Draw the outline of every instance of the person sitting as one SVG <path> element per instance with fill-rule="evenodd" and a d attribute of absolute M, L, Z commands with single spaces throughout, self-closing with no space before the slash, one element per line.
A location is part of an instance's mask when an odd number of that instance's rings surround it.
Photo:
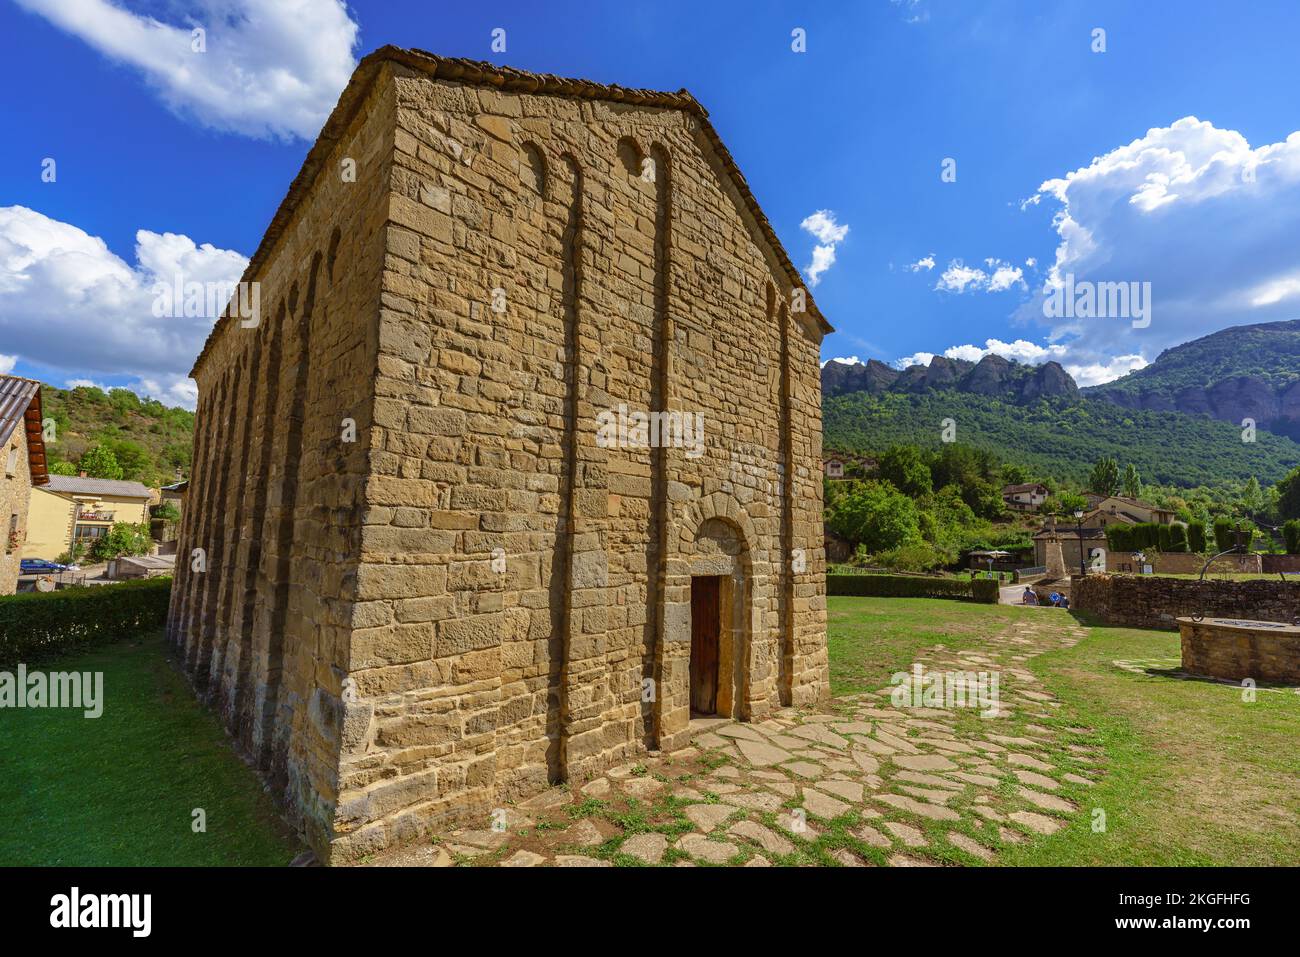
<path fill-rule="evenodd" d="M 1037 605 L 1038 601 L 1036 593 L 1029 587 L 1025 587 L 1022 597 L 1022 604 L 1029 605 Z"/>
<path fill-rule="evenodd" d="M 1064 609 L 1068 609 L 1070 604 L 1068 596 L 1063 594 L 1060 599 L 1058 606 Z"/>

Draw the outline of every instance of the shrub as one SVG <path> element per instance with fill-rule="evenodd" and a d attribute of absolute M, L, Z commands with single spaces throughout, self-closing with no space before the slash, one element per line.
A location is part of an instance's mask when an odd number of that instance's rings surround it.
<path fill-rule="evenodd" d="M 1206 529 L 1205 523 L 1199 520 L 1195 520 L 1188 523 L 1187 535 L 1189 550 L 1196 553 L 1205 553 L 1207 544 Z"/>
<path fill-rule="evenodd" d="M 1223 552 L 1233 547 L 1234 543 L 1232 524 L 1227 517 L 1221 516 L 1214 520 L 1213 531 L 1216 552 Z"/>
<path fill-rule="evenodd" d="M 70 588 L 45 593 L 33 592 L 0 597 L 0 666 L 33 661 L 94 644 L 125 638 L 163 625 L 170 598 L 171 578 L 154 578 L 103 586 Z"/>
<path fill-rule="evenodd" d="M 1129 526 L 1115 524 L 1106 527 L 1105 531 L 1106 535 L 1108 551 L 1113 552 L 1131 552 L 1137 550 L 1133 543 L 1133 536 Z"/>
<path fill-rule="evenodd" d="M 1170 540 L 1169 551 L 1184 553 L 1188 551 L 1188 543 L 1187 530 L 1181 525 L 1173 525 L 1169 527 L 1169 536 Z"/>
<path fill-rule="evenodd" d="M 994 579 L 954 579 L 865 574 L 827 575 L 827 594 L 848 596 L 942 598 L 963 599 L 996 604 L 999 596 L 999 582 Z"/>
<path fill-rule="evenodd" d="M 903 545 L 890 550 L 878 553 L 875 557 L 875 563 L 885 568 L 903 571 L 930 571 L 951 562 L 954 557 L 926 542 Z"/>
<path fill-rule="evenodd" d="M 1161 524 L 1156 528 L 1157 536 L 1157 547 L 1162 552 L 1167 552 L 1172 551 L 1172 539 L 1171 526 Z"/>
<path fill-rule="evenodd" d="M 1282 531 L 1286 546 L 1286 552 L 1289 554 L 1300 554 L 1300 519 L 1292 519 L 1283 524 Z"/>
<path fill-rule="evenodd" d="M 143 555 L 148 552 L 152 542 L 148 523 L 134 523 L 119 522 L 113 524 L 107 534 L 95 540 L 90 552 L 92 558 L 98 561 L 107 561 L 125 555 L 130 556 Z"/>

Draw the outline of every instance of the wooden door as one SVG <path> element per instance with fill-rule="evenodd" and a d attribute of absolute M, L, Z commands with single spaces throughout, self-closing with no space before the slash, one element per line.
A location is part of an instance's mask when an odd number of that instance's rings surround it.
<path fill-rule="evenodd" d="M 720 577 L 714 576 L 692 577 L 691 598 L 692 624 L 690 669 L 690 700 L 692 712 L 709 715 L 716 714 L 720 639 Z"/>

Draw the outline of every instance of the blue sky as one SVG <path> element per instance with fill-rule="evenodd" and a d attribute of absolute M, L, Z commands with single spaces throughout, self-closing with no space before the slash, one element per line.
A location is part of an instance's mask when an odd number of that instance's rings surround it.
<path fill-rule="evenodd" d="M 1300 7 L 1293 3 L 1180 3 L 869 0 L 839 3 L 483 3 L 199 0 L 150 3 L 122 0 L 0 0 L 0 110 L 6 118 L 6 144 L 0 158 L 0 366 L 59 385 L 78 380 L 127 385 L 174 402 L 193 403 L 186 373 L 212 317 L 158 320 L 148 314 L 150 278 L 178 269 L 205 279 L 230 275 L 251 254 L 357 58 L 386 42 L 631 86 L 690 90 L 706 106 L 797 266 L 808 267 L 818 244 L 833 246 L 834 261 L 817 276 L 814 295 L 836 329 L 822 357 L 856 356 L 893 362 L 940 352 L 973 358 L 989 348 L 1028 361 L 1059 360 L 1084 382 L 1102 381 L 1150 361 L 1167 346 L 1229 325 L 1300 316 L 1300 144 L 1293 37 L 1300 35 Z M 1042 289 L 1068 272 L 1081 279 L 1151 282 L 1151 321 L 1046 319 Z M 190 29 L 206 30 L 203 57 L 192 57 Z M 492 52 L 492 30 L 506 30 L 506 52 Z M 806 30 L 806 53 L 791 50 L 794 29 Z M 941 179 L 945 159 L 955 160 L 955 181 Z M 47 159 L 55 160 L 54 182 L 42 181 Z"/>

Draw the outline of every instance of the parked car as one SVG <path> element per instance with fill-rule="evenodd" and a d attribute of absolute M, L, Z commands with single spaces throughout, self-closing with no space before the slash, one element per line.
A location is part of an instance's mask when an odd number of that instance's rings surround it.
<path fill-rule="evenodd" d="M 73 570 L 76 566 L 70 566 L 43 559 L 21 559 L 20 564 L 20 574 L 38 574 Z"/>

